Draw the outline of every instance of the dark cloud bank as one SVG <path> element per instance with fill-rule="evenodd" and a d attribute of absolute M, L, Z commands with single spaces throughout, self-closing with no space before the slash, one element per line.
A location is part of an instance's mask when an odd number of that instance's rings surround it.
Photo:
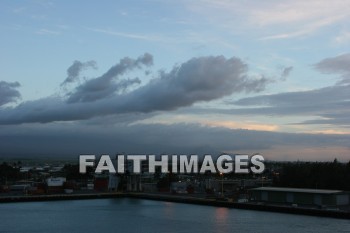
<path fill-rule="evenodd" d="M 285 156 L 291 154 L 290 148 L 316 148 L 339 147 L 348 147 L 349 135 L 326 135 L 283 133 L 248 130 L 235 130 L 217 127 L 205 127 L 195 124 L 181 124 L 165 125 L 155 124 L 127 125 L 123 124 L 111 125 L 92 125 L 78 124 L 73 127 L 68 123 L 49 124 L 30 124 L 18 126 L 1 126 L 0 139 L 0 156 L 14 156 L 18 155 L 35 157 L 36 156 L 66 156 L 75 157 L 81 154 L 108 154 L 113 155 L 118 153 L 135 154 L 208 154 L 217 155 L 228 150 L 232 152 L 261 153 L 267 158 L 279 160 Z M 272 156 L 262 151 L 274 150 L 275 146 L 287 148 L 278 152 L 281 158 Z M 348 161 L 348 155 L 335 152 L 327 157 L 332 160 L 336 157 L 341 160 Z M 316 157 L 310 157 L 306 154 L 295 154 L 295 159 L 314 160 Z"/>

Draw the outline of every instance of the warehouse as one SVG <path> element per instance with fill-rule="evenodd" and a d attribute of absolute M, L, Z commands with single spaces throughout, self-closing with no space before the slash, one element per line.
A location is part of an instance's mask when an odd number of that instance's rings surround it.
<path fill-rule="evenodd" d="M 63 193 L 64 189 L 64 183 L 66 182 L 66 178 L 62 177 L 58 177 L 52 178 L 53 177 L 46 179 L 47 188 L 47 192 L 50 193 Z"/>
<path fill-rule="evenodd" d="M 261 187 L 257 188 L 250 189 L 251 195 L 251 199 L 255 201 L 270 203 L 280 203 L 300 205 L 306 205 L 329 206 L 336 206 L 349 205 L 349 193 L 339 190 L 333 190 L 311 189 L 288 188 L 270 187 Z"/>

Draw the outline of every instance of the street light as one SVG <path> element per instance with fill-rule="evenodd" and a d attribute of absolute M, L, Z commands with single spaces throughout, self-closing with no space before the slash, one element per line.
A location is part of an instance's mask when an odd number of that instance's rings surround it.
<path fill-rule="evenodd" d="M 221 182 L 221 195 L 224 196 L 223 191 L 223 174 L 224 173 L 220 172 L 220 176 L 222 177 Z"/>

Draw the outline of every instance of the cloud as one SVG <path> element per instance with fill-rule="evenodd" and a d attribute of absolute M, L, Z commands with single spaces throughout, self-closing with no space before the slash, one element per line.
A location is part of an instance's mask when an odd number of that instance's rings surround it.
<path fill-rule="evenodd" d="M 152 58 L 151 54 L 146 54 L 137 59 L 124 58 L 100 77 L 86 81 L 69 94 L 67 100 L 55 96 L 33 101 L 25 102 L 14 108 L 8 108 L 0 110 L 0 124 L 15 124 L 33 122 L 71 121 L 91 118 L 97 116 L 137 112 L 142 113 L 173 110 L 200 102 L 206 102 L 236 93 L 245 92 L 258 92 L 263 90 L 270 80 L 263 77 L 258 79 L 252 78 L 247 75 L 248 66 L 239 59 L 234 57 L 227 59 L 222 56 L 213 56 L 193 58 L 175 67 L 169 72 L 160 72 L 158 77 L 153 78 L 150 82 L 131 91 L 120 93 L 116 91 L 138 82 L 138 79 L 125 79 L 115 82 L 119 76 L 131 69 L 144 65 L 152 64 Z"/>
<path fill-rule="evenodd" d="M 350 31 L 342 31 L 339 35 L 334 38 L 334 42 L 339 45 L 344 44 L 348 44 L 350 41 Z"/>
<path fill-rule="evenodd" d="M 232 103 L 235 105 L 245 107 L 226 110 L 211 110 L 217 113 L 221 112 L 227 114 L 264 116 L 295 116 L 312 117 L 316 119 L 295 123 L 292 124 L 319 124 L 345 127 L 350 129 L 350 85 L 336 85 L 332 86 L 308 91 L 282 93 L 270 95 L 263 95 L 247 98 L 243 98 Z"/>
<path fill-rule="evenodd" d="M 132 39 L 150 41 L 158 42 L 161 41 L 168 41 L 166 40 L 171 38 L 169 37 L 170 38 L 163 37 L 159 35 L 140 34 L 133 33 L 119 32 L 108 29 L 90 28 L 86 28 L 86 29 L 94 32 L 103 33 L 105 34 L 114 36 L 127 38 Z"/>
<path fill-rule="evenodd" d="M 244 108 L 238 108 L 220 111 L 234 114 L 251 115 L 299 116 L 313 116 L 315 119 L 300 122 L 300 124 L 321 124 L 336 125 L 350 128 L 350 54 L 344 54 L 335 57 L 327 58 L 315 64 L 314 67 L 321 72 L 329 74 L 341 74 L 342 81 L 330 86 L 313 90 L 290 92 L 267 95 L 260 95 L 252 97 L 244 98 L 231 102 L 231 104 L 242 107 L 244 106 Z M 286 68 L 283 73 L 288 72 L 289 68 Z"/>
<path fill-rule="evenodd" d="M 283 25 L 295 23 L 306 23 L 319 22 L 321 18 L 332 22 L 335 20 L 334 17 L 337 16 L 336 19 L 340 16 L 349 16 L 348 10 L 350 5 L 347 1 L 339 0 L 335 0 L 335 4 L 331 7 L 327 7 L 330 3 L 326 0 L 311 0 L 306 2 L 301 0 L 288 0 L 277 4 L 273 1 L 266 1 L 257 7 L 251 10 L 251 16 L 254 21 L 261 25 L 272 25 L 281 24 Z"/>
<path fill-rule="evenodd" d="M 67 77 L 61 85 L 62 86 L 68 83 L 71 83 L 76 81 L 79 79 L 79 75 L 81 71 L 90 67 L 96 69 L 97 67 L 97 65 L 95 61 L 93 61 L 81 62 L 76 60 L 73 63 L 67 70 Z"/>
<path fill-rule="evenodd" d="M 346 53 L 335 57 L 327 58 L 323 60 L 316 64 L 315 65 L 316 69 L 326 73 L 350 73 L 350 53 Z"/>
<path fill-rule="evenodd" d="M 247 29 L 252 29 L 262 35 L 262 40 L 281 39 L 285 39 L 309 36 L 314 34 L 329 26 L 337 27 L 340 22 L 346 25 L 350 18 L 350 2 L 342 0 L 333 0 L 331 7 L 328 0 L 311 0 L 307 1 L 301 0 L 270 1 L 239 1 L 241 2 L 226 0 L 219 1 L 213 0 L 202 0 L 200 4 L 195 4 L 188 1 L 181 1 L 190 11 L 203 16 L 208 19 L 207 24 L 219 25 L 223 28 L 230 31 L 247 31 Z"/>
<path fill-rule="evenodd" d="M 4 105 L 8 103 L 14 102 L 20 98 L 21 96 L 20 92 L 17 90 L 15 89 L 21 86 L 20 85 L 18 82 L 12 82 L 0 81 L 0 106 Z"/>
<path fill-rule="evenodd" d="M 324 28 L 335 24 L 339 22 L 346 22 L 350 17 L 349 11 L 350 7 L 349 2 L 341 0 L 336 0 L 333 5 L 329 8 L 329 2 L 325 0 L 312 0 L 308 1 L 296 0 L 292 1 L 288 0 L 277 4 L 272 1 L 267 1 L 263 3 L 258 7 L 253 7 L 251 11 L 248 13 L 252 24 L 256 24 L 261 27 L 265 28 L 269 28 L 273 30 L 272 34 L 261 39 L 286 39 L 296 37 L 308 36 Z M 287 27 L 289 31 L 285 31 Z"/>
<path fill-rule="evenodd" d="M 261 38 L 258 39 L 260 40 L 270 40 L 283 39 L 287 39 L 302 36 L 308 34 L 310 34 L 312 31 L 304 29 L 303 30 L 299 30 L 291 32 L 287 32 L 278 34 L 268 35 L 270 36 L 265 36 Z"/>
<path fill-rule="evenodd" d="M 345 101 L 350 98 L 350 85 L 346 85 L 342 86 L 335 85 L 333 86 L 317 89 L 306 91 L 300 91 L 283 93 L 268 95 L 261 95 L 253 97 L 245 98 L 233 102 L 233 104 L 241 106 L 262 106 L 271 107 L 276 106 L 280 107 L 307 106 L 322 106 L 322 109 L 325 110 L 324 106 L 340 102 Z"/>
<path fill-rule="evenodd" d="M 145 66 L 149 66 L 153 64 L 153 58 L 151 54 L 147 53 L 134 60 L 128 57 L 121 59 L 119 63 L 109 69 L 106 73 L 101 76 L 87 81 L 81 85 L 77 87 L 74 91 L 68 94 L 67 103 L 86 102 L 95 101 L 107 97 L 120 90 L 125 90 L 129 86 L 135 84 L 140 84 L 141 82 L 139 78 L 123 80 L 119 82 L 115 82 L 119 77 L 127 72 L 136 68 L 140 68 L 144 65 Z"/>
<path fill-rule="evenodd" d="M 209 101 L 223 97 L 234 93 L 245 92 L 258 92 L 264 89 L 266 84 L 270 81 L 266 78 L 252 79 L 246 75 L 247 67 L 240 59 L 234 57 L 227 59 L 221 55 L 216 57 L 206 57 L 194 58 L 172 69 L 169 73 L 161 72 L 159 78 L 153 80 L 148 84 L 126 95 L 122 104 L 122 108 L 130 109 L 130 111 L 135 111 L 148 112 L 160 110 L 173 110 L 180 107 L 189 106 L 197 102 Z"/>
<path fill-rule="evenodd" d="M 281 80 L 286 80 L 286 79 L 289 75 L 292 70 L 293 70 L 293 66 L 289 66 L 289 67 L 284 68 L 281 74 Z"/>
<path fill-rule="evenodd" d="M 339 55 L 335 57 L 327 58 L 314 65 L 315 68 L 320 71 L 327 74 L 331 74 L 333 73 L 337 74 L 341 74 L 343 79 L 342 82 L 345 83 L 350 83 L 350 53 L 344 53 L 346 54 Z"/>
<path fill-rule="evenodd" d="M 45 29 L 41 29 L 39 30 L 35 33 L 42 35 L 51 35 L 56 36 L 61 34 L 61 32 L 52 30 Z"/>
<path fill-rule="evenodd" d="M 110 79 L 96 79 L 90 80 L 83 85 L 76 88 L 75 92 L 68 94 L 67 103 L 86 102 L 90 102 L 105 98 L 110 96 L 117 92 L 126 90 L 130 86 L 134 84 L 139 84 L 142 82 L 138 77 L 133 79 L 125 79 L 118 82 L 114 82 Z"/>

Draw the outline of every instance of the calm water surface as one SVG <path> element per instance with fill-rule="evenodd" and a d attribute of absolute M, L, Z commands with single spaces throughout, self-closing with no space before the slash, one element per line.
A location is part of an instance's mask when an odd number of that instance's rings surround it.
<path fill-rule="evenodd" d="M 118 199 L 80 200 L 44 202 L 16 203 L 0 204 L 0 232 L 9 233 L 62 233 L 87 233 L 98 232 L 105 233 L 114 232 L 129 233 L 133 232 L 138 233 L 174 232 L 178 233 L 185 232 L 197 233 L 210 232 L 222 233 L 227 232 L 281 232 L 286 233 L 293 232 L 350 232 L 350 221 L 337 219 L 292 215 L 287 214 L 242 210 L 214 207 L 134 199 L 123 198 Z"/>

